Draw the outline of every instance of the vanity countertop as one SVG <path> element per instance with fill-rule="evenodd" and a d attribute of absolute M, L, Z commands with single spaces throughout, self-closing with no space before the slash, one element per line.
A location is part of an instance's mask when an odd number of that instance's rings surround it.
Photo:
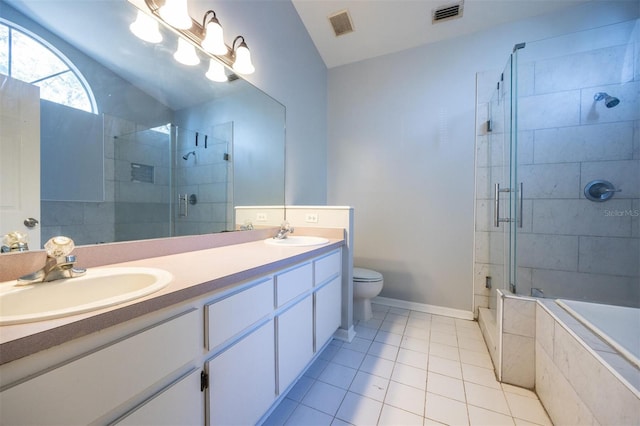
<path fill-rule="evenodd" d="M 260 240 L 218 247 L 105 265 L 99 268 L 118 267 L 153 267 L 163 269 L 173 274 L 174 279 L 168 286 L 148 296 L 118 305 L 86 313 L 55 319 L 0 327 L 0 365 L 130 320 L 217 290 L 225 288 L 277 270 L 312 257 L 328 252 L 344 245 L 344 239 L 339 238 L 341 231 L 328 236 L 329 242 L 320 246 L 292 247 L 275 247 Z"/>

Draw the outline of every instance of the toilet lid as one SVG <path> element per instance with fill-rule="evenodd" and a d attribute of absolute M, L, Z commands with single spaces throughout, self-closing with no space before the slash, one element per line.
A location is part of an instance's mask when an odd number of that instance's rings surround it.
<path fill-rule="evenodd" d="M 376 271 L 371 270 L 363 268 L 353 267 L 353 277 L 354 281 L 365 282 L 374 282 L 382 280 L 383 278 L 382 274 Z"/>

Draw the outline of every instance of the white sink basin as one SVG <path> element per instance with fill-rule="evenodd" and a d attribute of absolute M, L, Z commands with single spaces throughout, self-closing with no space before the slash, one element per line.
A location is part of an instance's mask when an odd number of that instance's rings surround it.
<path fill-rule="evenodd" d="M 288 236 L 287 238 L 281 239 L 270 238 L 265 240 L 265 243 L 272 245 L 279 246 L 297 247 L 306 246 L 320 245 L 328 243 L 329 241 L 327 238 L 311 236 Z"/>
<path fill-rule="evenodd" d="M 107 307 L 133 300 L 150 294 L 166 287 L 174 277 L 168 272 L 160 269 L 136 267 L 117 267 L 113 268 L 104 268 L 88 269 L 86 275 L 80 277 L 24 286 L 16 286 L 16 281 L 0 283 L 0 325 L 24 323 L 62 317 Z"/>

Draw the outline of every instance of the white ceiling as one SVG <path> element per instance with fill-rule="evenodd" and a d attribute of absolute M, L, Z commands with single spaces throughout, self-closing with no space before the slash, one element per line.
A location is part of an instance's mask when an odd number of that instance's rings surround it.
<path fill-rule="evenodd" d="M 435 42 L 476 32 L 493 26 L 542 14 L 590 0 L 465 0 L 463 8 L 463 17 L 432 24 L 431 17 L 433 9 L 456 2 L 456 0 L 291 0 L 327 67 L 331 68 Z M 336 38 L 328 19 L 328 16 L 345 9 L 349 10 L 355 31 Z"/>

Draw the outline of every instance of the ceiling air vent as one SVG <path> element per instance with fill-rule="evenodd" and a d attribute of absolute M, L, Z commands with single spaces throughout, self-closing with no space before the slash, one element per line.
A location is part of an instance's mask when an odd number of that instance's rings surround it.
<path fill-rule="evenodd" d="M 333 14 L 328 17 L 336 37 L 337 36 L 345 35 L 354 31 L 353 24 L 350 16 L 348 10 L 344 10 Z"/>
<path fill-rule="evenodd" d="M 436 23 L 448 20 L 462 17 L 463 7 L 463 1 L 457 3 L 445 5 L 437 8 L 432 11 L 432 23 Z"/>

